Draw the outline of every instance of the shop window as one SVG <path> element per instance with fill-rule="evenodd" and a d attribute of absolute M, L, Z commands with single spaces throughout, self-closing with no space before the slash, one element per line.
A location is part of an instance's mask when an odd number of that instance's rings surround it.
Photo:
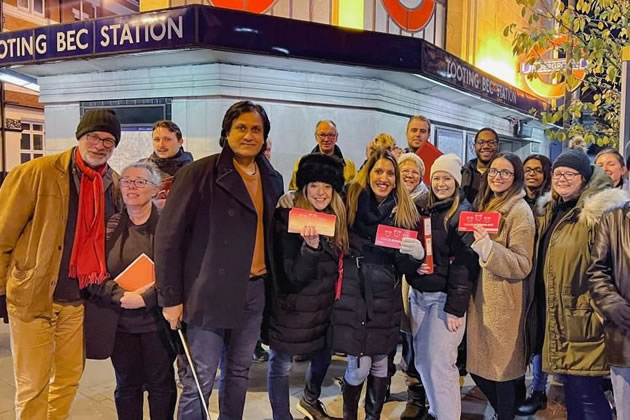
<path fill-rule="evenodd" d="M 45 0 L 18 0 L 17 3 L 19 8 L 27 11 L 31 13 L 43 16 L 45 11 Z"/>
<path fill-rule="evenodd" d="M 466 151 L 465 149 L 466 154 L 465 161 L 467 162 L 471 160 L 476 158 L 476 154 L 474 146 L 475 139 L 476 133 L 468 132 L 466 134 Z"/>
<path fill-rule="evenodd" d="M 440 127 L 436 127 L 436 145 L 439 150 L 445 154 L 449 153 L 453 153 L 460 157 L 460 159 L 464 159 L 463 153 L 464 149 L 463 144 L 464 140 L 463 131 L 454 129 L 448 129 Z"/>
<path fill-rule="evenodd" d="M 43 123 L 35 122 L 22 122 L 22 131 L 20 143 L 20 159 L 22 164 L 36 158 L 43 156 L 44 152 L 44 127 Z"/>

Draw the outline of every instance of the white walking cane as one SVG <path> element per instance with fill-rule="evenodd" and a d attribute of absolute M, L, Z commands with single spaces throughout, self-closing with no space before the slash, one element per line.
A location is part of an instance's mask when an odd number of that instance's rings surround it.
<path fill-rule="evenodd" d="M 196 367 L 193 361 L 187 341 L 181 329 L 182 328 L 177 328 L 178 334 L 181 342 L 195 382 L 198 392 L 207 420 L 212 420 L 207 405 L 196 371 Z"/>

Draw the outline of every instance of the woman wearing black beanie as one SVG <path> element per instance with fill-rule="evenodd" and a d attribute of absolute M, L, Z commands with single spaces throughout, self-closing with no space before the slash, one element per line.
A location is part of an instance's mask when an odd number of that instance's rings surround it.
<path fill-rule="evenodd" d="M 552 194 L 538 211 L 537 261 L 530 278 L 530 291 L 536 275 L 544 279 L 545 296 L 536 296 L 544 299 L 544 318 L 545 327 L 544 342 L 533 340 L 531 349 L 534 353 L 542 351 L 543 370 L 563 376 L 568 419 L 601 420 L 612 419 L 612 414 L 602 387 L 602 377 L 610 372 L 606 359 L 603 320 L 595 310 L 586 275 L 590 260 L 590 245 L 594 227 L 604 212 L 627 199 L 623 191 L 614 189 L 608 176 L 598 167 L 592 165 L 587 155 L 580 150 L 568 149 L 559 155 L 552 167 Z M 541 305 L 531 304 L 528 318 L 532 320 L 531 311 L 539 309 Z"/>
<path fill-rule="evenodd" d="M 315 226 L 306 226 L 301 233 L 288 233 L 290 209 L 278 208 L 274 214 L 274 251 L 273 286 L 268 295 L 267 311 L 263 324 L 263 339 L 270 347 L 270 354 L 268 374 L 268 393 L 274 420 L 292 420 L 289 404 L 289 373 L 291 369 L 293 355 L 307 355 L 310 363 L 305 382 L 304 393 L 296 408 L 308 418 L 327 418 L 325 408 L 319 400 L 322 384 L 330 363 L 332 354 L 329 331 L 332 309 L 335 298 L 335 285 L 341 274 L 339 268 L 340 260 L 348 248 L 348 235 L 345 207 L 340 194 L 344 184 L 343 164 L 337 157 L 320 154 L 310 154 L 301 158 L 296 175 L 298 189 L 295 196 L 295 208 L 336 215 L 334 237 L 320 235 Z"/>

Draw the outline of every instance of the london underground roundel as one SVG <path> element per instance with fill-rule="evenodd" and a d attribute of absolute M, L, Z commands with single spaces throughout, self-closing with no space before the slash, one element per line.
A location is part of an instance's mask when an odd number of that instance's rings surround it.
<path fill-rule="evenodd" d="M 408 8 L 399 0 L 382 0 L 384 6 L 392 19 L 403 29 L 410 32 L 416 32 L 421 30 L 431 21 L 435 8 L 435 0 L 420 0 L 420 4 L 414 8 Z"/>
<path fill-rule="evenodd" d="M 217 7 L 230 9 L 243 11 L 260 14 L 265 12 L 276 0 L 211 0 L 212 4 Z"/>
<path fill-rule="evenodd" d="M 565 82 L 562 81 L 558 83 L 551 78 L 553 71 L 563 71 L 566 67 L 566 59 L 539 59 L 555 49 L 559 48 L 568 41 L 568 35 L 562 35 L 550 41 L 547 46 L 530 51 L 525 60 L 536 59 L 535 63 L 531 65 L 525 63 L 521 64 L 521 73 L 525 75 L 535 71 L 536 64 L 540 64 L 540 68 L 537 71 L 539 77 L 533 79 L 525 78 L 528 87 L 539 96 L 549 98 L 559 98 L 564 96 L 565 90 Z M 572 90 L 576 89 L 584 78 L 586 73 L 586 68 L 589 62 L 585 60 L 576 60 L 572 67 L 572 74 L 579 82 Z"/>

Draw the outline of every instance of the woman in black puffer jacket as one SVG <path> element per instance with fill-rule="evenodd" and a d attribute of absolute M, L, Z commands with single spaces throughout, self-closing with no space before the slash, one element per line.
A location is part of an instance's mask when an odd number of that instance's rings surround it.
<path fill-rule="evenodd" d="M 397 344 L 399 333 L 402 309 L 401 288 L 402 275 L 414 276 L 424 257 L 424 251 L 419 239 L 404 238 L 400 249 L 388 248 L 375 245 L 376 233 L 379 225 L 387 225 L 407 229 L 417 230 L 419 217 L 417 209 L 403 185 L 395 158 L 386 149 L 373 153 L 347 190 L 346 205 L 348 216 L 350 250 L 344 258 L 342 287 L 340 300 L 336 301 L 333 313 L 333 350 L 348 354 L 348 364 L 344 377 L 343 394 L 344 420 L 356 419 L 359 399 L 364 380 L 369 377 L 366 398 L 366 420 L 379 420 L 388 385 L 387 356 Z"/>
<path fill-rule="evenodd" d="M 329 331 L 331 314 L 335 295 L 335 285 L 339 277 L 339 258 L 348 248 L 348 238 L 345 208 L 340 194 L 344 183 L 342 162 L 335 157 L 319 154 L 309 154 L 300 160 L 296 177 L 298 189 L 295 199 L 295 208 L 336 215 L 335 237 L 327 237 L 319 235 L 316 227 L 309 226 L 300 234 L 288 232 L 289 209 L 279 208 L 274 212 L 274 246 L 273 289 L 270 294 L 263 329 L 263 339 L 271 347 L 268 374 L 268 393 L 273 412 L 274 420 L 292 420 L 289 405 L 289 373 L 291 369 L 293 355 L 307 355 L 310 360 L 303 396 L 296 408 L 308 418 L 326 418 L 326 411 L 319 399 L 322 384 L 331 360 L 331 347 Z"/>

